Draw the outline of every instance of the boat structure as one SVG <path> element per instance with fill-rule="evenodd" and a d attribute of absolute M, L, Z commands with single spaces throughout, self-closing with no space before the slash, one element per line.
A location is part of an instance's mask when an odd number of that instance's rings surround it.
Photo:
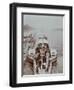
<path fill-rule="evenodd" d="M 27 35 L 29 36 L 24 36 L 23 43 L 23 59 L 24 67 L 23 65 L 24 70 L 24 74 L 34 74 L 32 75 L 39 74 L 50 74 L 55 73 L 55 68 L 57 65 L 57 50 L 52 48 L 51 49 L 48 41 L 48 38 L 44 35 L 40 36 L 42 35 L 38 36 L 40 37 L 34 38 L 35 37 L 31 34 Z"/>

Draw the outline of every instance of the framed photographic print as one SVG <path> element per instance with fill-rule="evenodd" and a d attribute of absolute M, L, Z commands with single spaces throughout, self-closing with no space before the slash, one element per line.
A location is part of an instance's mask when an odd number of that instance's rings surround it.
<path fill-rule="evenodd" d="M 11 4 L 10 5 L 10 86 L 14 87 L 29 86 L 51 85 L 58 84 L 71 84 L 72 82 L 72 7 L 70 6 L 64 6 L 50 5 L 32 4 L 17 3 L 13 3 Z"/>

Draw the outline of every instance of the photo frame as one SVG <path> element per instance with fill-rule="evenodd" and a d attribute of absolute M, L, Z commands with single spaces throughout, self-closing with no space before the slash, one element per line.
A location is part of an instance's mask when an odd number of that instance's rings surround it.
<path fill-rule="evenodd" d="M 9 83 L 11 87 L 18 87 L 35 86 L 47 85 L 66 84 L 71 84 L 72 82 L 72 6 L 45 5 L 41 4 L 36 4 L 18 3 L 11 3 L 10 6 L 10 64 L 9 62 L 10 70 L 10 79 Z"/>

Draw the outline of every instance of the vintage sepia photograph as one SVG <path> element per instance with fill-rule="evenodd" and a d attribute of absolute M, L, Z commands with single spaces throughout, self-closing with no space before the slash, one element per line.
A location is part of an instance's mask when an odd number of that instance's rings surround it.
<path fill-rule="evenodd" d="M 22 76 L 25 75 L 31 75 L 48 74 L 52 74 L 50 75 L 55 74 L 55 75 L 58 74 L 63 74 L 63 62 L 64 64 L 63 57 L 63 15 L 53 14 L 45 14 L 47 15 L 42 14 L 26 13 L 22 13 Z"/>
<path fill-rule="evenodd" d="M 72 6 L 49 5 L 37 4 L 18 3 L 14 3 L 10 4 L 10 65 L 10 81 L 9 83 L 11 87 L 16 87 L 33 86 L 47 85 L 66 84 L 71 84 L 72 82 Z"/>

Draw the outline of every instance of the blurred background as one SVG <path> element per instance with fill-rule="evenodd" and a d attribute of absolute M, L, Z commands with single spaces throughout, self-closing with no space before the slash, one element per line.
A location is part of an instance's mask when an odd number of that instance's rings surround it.
<path fill-rule="evenodd" d="M 62 54 L 63 50 L 63 16 L 55 16 L 51 15 L 47 16 L 41 15 L 25 15 L 24 13 L 23 17 L 23 21 L 24 33 L 25 35 L 30 34 L 32 33 L 35 38 L 39 37 L 41 34 L 45 34 L 43 35 L 47 36 L 49 44 L 49 47 L 52 48 L 56 48 L 57 51 L 59 55 L 62 55 L 63 53 Z"/>

